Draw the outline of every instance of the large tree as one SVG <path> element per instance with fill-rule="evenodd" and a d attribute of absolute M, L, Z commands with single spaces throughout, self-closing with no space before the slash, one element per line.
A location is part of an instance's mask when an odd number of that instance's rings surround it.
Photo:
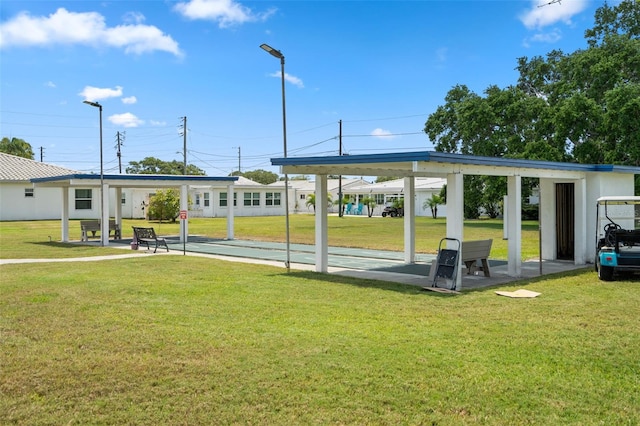
<path fill-rule="evenodd" d="M 175 160 L 171 161 L 164 161 L 154 157 L 147 157 L 139 162 L 133 161 L 129 162 L 129 167 L 126 168 L 126 172 L 130 174 L 152 174 L 175 175 L 184 175 L 184 163 Z M 187 175 L 205 175 L 206 173 L 194 165 L 187 164 Z"/>
<path fill-rule="evenodd" d="M 0 143 L 0 152 L 1 152 L 21 157 L 30 159 L 34 160 L 34 154 L 31 145 L 27 142 L 22 139 L 16 138 L 11 138 L 3 137 Z"/>
<path fill-rule="evenodd" d="M 606 4 L 596 11 L 594 27 L 584 32 L 588 47 L 569 54 L 556 50 L 549 52 L 545 57 L 519 58 L 517 69 L 520 75 L 516 84 L 502 89 L 495 86 L 488 87 L 481 97 L 464 85 L 457 85 L 447 93 L 444 104 L 428 117 L 424 130 L 438 151 L 488 156 L 602 164 L 607 163 L 639 166 L 640 159 L 640 1 L 626 0 L 612 8 Z M 476 200 L 477 206 L 490 206 L 495 200 Z M 467 185 L 466 191 L 478 190 L 478 181 Z M 497 184 L 485 179 L 483 194 L 490 194 L 485 187 Z"/>

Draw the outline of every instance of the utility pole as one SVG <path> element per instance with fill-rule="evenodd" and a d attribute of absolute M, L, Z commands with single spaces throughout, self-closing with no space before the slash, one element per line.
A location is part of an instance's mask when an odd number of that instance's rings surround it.
<path fill-rule="evenodd" d="M 339 184 L 338 195 L 339 199 L 338 203 L 339 209 L 339 217 L 343 217 L 343 210 L 342 205 L 343 201 L 342 188 L 342 175 L 339 175 Z M 342 156 L 342 120 L 339 120 L 339 156 Z"/>
<path fill-rule="evenodd" d="M 185 116 L 180 118 L 184 121 L 182 123 L 179 127 L 181 130 L 181 134 L 183 137 L 183 174 L 187 176 L 187 117 Z"/>
<path fill-rule="evenodd" d="M 238 170 L 239 176 L 241 173 L 241 148 L 242 147 L 238 146 Z"/>
<path fill-rule="evenodd" d="M 116 147 L 119 166 L 119 173 L 122 174 L 121 153 L 121 149 L 120 149 L 123 144 L 125 137 L 126 132 L 122 132 L 122 134 L 119 130 L 116 135 L 116 142 L 117 140 Z"/>
<path fill-rule="evenodd" d="M 41 146 L 40 149 L 40 162 L 43 162 L 43 157 L 44 147 Z"/>

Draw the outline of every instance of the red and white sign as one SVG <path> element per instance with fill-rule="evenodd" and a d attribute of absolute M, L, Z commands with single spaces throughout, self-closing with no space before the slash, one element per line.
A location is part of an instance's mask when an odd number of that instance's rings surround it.
<path fill-rule="evenodd" d="M 182 220 L 186 220 L 187 218 L 187 210 L 180 210 L 179 219 Z"/>

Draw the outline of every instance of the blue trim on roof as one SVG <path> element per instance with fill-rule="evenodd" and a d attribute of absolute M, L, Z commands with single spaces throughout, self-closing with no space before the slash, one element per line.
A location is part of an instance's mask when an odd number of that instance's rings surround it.
<path fill-rule="evenodd" d="M 518 159 L 499 157 L 487 157 L 429 151 L 419 151 L 415 152 L 393 153 L 341 156 L 303 157 L 272 158 L 271 163 L 275 166 L 298 166 L 368 164 L 375 163 L 420 162 L 430 162 L 504 167 L 519 168 L 530 168 L 571 171 L 594 172 L 612 172 L 640 174 L 640 167 L 612 165 L 600 165 Z"/>
<path fill-rule="evenodd" d="M 161 181 L 190 181 L 199 183 L 206 182 L 222 182 L 226 181 L 230 182 L 239 180 L 237 176 L 217 177 L 197 175 L 161 175 L 139 174 L 135 174 L 131 175 L 103 175 L 104 180 L 146 181 L 156 180 Z M 47 182 L 75 179 L 100 180 L 100 174 L 70 174 L 68 175 L 47 177 L 30 179 L 32 183 Z"/>

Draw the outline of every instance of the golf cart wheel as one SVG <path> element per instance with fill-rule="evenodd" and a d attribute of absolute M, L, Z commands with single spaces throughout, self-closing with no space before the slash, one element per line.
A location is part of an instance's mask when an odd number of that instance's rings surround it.
<path fill-rule="evenodd" d="M 605 266 L 599 265 L 598 272 L 598 276 L 600 280 L 605 281 L 611 281 L 613 280 L 614 272 L 614 268 L 609 266 Z"/>
<path fill-rule="evenodd" d="M 386 212 L 382 212 L 382 216 L 383 218 L 387 216 L 387 213 Z"/>

